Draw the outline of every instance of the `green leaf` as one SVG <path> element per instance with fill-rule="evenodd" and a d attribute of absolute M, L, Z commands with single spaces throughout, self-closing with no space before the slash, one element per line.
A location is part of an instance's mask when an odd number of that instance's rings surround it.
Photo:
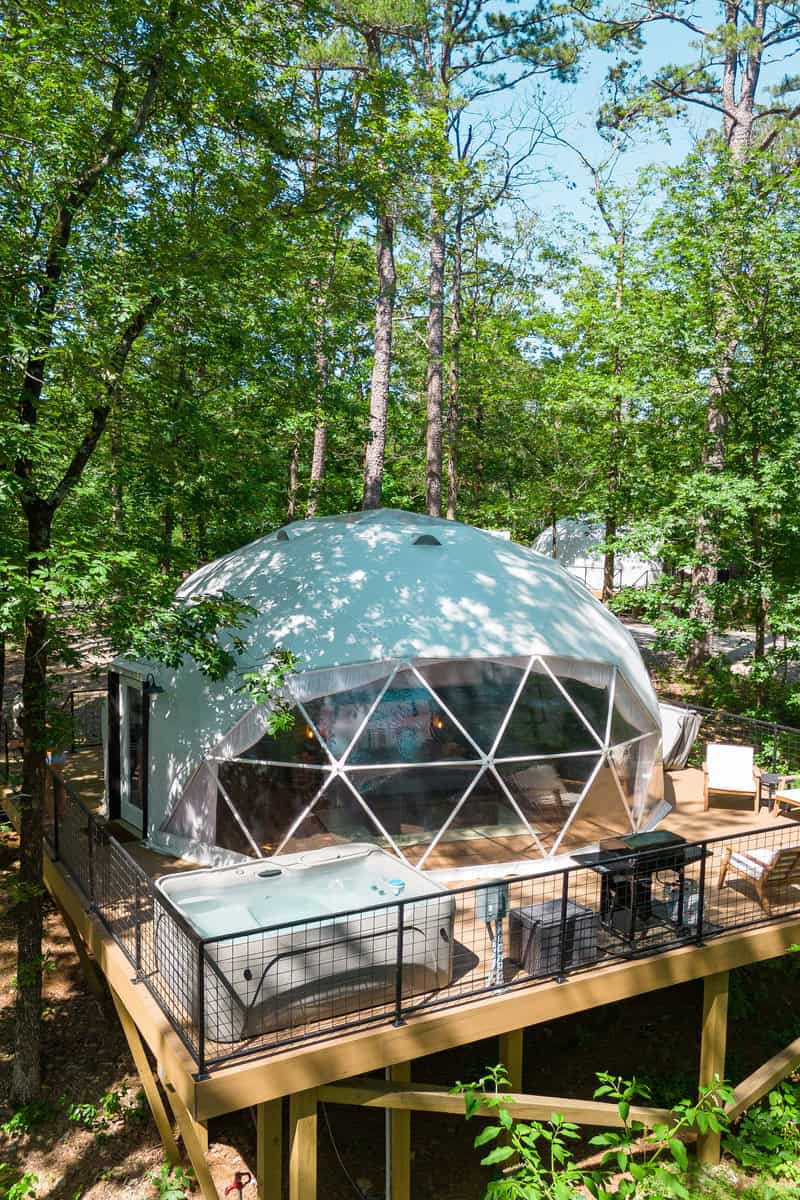
<path fill-rule="evenodd" d="M 516 1153 L 514 1147 L 508 1146 L 499 1146 L 491 1150 L 489 1154 L 481 1160 L 482 1165 L 491 1165 L 505 1161 Z"/>
<path fill-rule="evenodd" d="M 475 1138 L 473 1144 L 475 1149 L 493 1140 L 504 1131 L 500 1126 L 492 1125 L 487 1125 Z"/>

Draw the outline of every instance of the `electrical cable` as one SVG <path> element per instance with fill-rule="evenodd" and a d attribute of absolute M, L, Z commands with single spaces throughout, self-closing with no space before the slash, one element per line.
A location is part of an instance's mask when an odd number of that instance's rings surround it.
<path fill-rule="evenodd" d="M 333 1134 L 329 1119 L 326 1105 L 322 1102 L 320 1105 L 330 1141 L 340 1167 L 351 1187 L 360 1200 L 370 1200 L 353 1179 L 346 1167 L 343 1161 Z"/>

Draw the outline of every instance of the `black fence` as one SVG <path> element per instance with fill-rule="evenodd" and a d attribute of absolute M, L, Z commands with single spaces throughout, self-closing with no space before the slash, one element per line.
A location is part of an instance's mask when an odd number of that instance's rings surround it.
<path fill-rule="evenodd" d="M 755 757 L 756 764 L 764 771 L 782 775 L 800 772 L 800 730 L 773 722 L 756 719 L 724 711 L 696 705 L 687 705 L 661 696 L 662 702 L 698 713 L 703 719 L 689 758 L 689 766 L 701 766 L 704 760 L 706 745 L 710 743 L 725 743 L 753 746 L 756 752 Z"/>
<path fill-rule="evenodd" d="M 800 913 L 800 824 L 788 822 L 728 836 L 591 855 L 566 868 L 456 888 L 427 893 L 294 921 L 202 937 L 112 834 L 104 820 L 90 812 L 58 775 L 52 775 L 45 832 L 51 855 L 68 870 L 89 905 L 127 957 L 139 981 L 150 990 L 195 1061 L 198 1075 L 232 1061 L 368 1025 L 399 1024 L 421 1013 L 602 968 L 610 963 L 654 954 Z M 224 901 L 209 891 L 207 909 L 235 919 L 228 879 Z"/>
<path fill-rule="evenodd" d="M 72 689 L 60 705 L 58 718 L 55 722 L 54 738 L 61 746 L 66 739 L 70 753 L 101 746 L 103 739 L 103 724 L 107 698 L 107 690 L 99 689 Z M 18 719 L 13 714 L 0 712 L 0 755 L 5 783 L 10 779 L 12 766 L 18 767 L 22 760 L 22 739 Z"/>

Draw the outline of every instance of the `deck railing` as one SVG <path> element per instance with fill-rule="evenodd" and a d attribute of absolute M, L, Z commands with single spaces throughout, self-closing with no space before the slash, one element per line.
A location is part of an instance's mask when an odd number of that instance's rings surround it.
<path fill-rule="evenodd" d="M 45 834 L 51 856 L 67 869 L 86 902 L 129 960 L 138 980 L 149 989 L 194 1059 L 199 1076 L 236 1059 L 370 1025 L 399 1024 L 421 1013 L 596 970 L 612 962 L 652 955 L 800 913 L 800 825 L 789 822 L 703 840 L 672 849 L 661 847 L 626 856 L 481 883 L 297 921 L 203 939 L 166 898 L 102 820 L 88 809 L 59 776 L 52 775 Z M 723 887 L 719 875 L 728 863 Z"/>
<path fill-rule="evenodd" d="M 689 759 L 690 765 L 701 766 L 704 759 L 705 746 L 710 743 L 728 743 L 752 746 L 756 749 L 756 761 L 763 771 L 780 774 L 787 774 L 800 771 L 800 730 L 774 722 L 752 718 L 729 712 L 693 704 L 688 706 L 672 699 L 660 697 L 663 702 L 698 713 L 702 716 L 702 722 Z"/>

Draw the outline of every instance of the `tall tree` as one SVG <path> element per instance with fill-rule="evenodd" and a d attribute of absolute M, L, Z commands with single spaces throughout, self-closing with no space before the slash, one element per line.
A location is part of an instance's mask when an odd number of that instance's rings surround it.
<path fill-rule="evenodd" d="M 693 59 L 682 65 L 667 65 L 649 78 L 641 74 L 636 61 L 612 72 L 613 94 L 604 118 L 613 125 L 637 115 L 650 119 L 693 106 L 712 111 L 720 118 L 720 135 L 735 172 L 748 160 L 768 153 L 782 133 L 800 117 L 800 79 L 787 77 L 771 89 L 764 85 L 765 71 L 789 57 L 800 45 L 800 11 L 795 4 L 785 5 L 766 0 L 720 0 L 711 7 L 718 15 L 717 23 L 704 24 L 687 0 L 674 0 L 670 4 L 649 6 L 647 11 L 608 12 L 600 14 L 600 36 L 604 41 L 611 31 L 639 46 L 649 27 L 667 23 L 685 29 L 692 37 Z M 717 265 L 719 298 L 716 339 L 707 368 L 706 438 L 702 454 L 703 467 L 711 478 L 725 470 L 729 394 L 738 345 L 735 329 L 736 291 L 742 268 L 723 254 Z M 700 513 L 697 525 L 693 574 L 693 614 L 698 630 L 691 653 L 691 663 L 697 668 L 708 658 L 714 622 L 714 589 L 718 580 L 719 544 L 714 524 L 707 513 Z"/>
<path fill-rule="evenodd" d="M 173 217 L 183 185 L 173 148 L 214 122 L 210 100 L 226 77 L 230 96 L 254 81 L 256 73 L 234 44 L 241 28 L 232 12 L 225 32 L 202 5 L 176 0 L 156 0 L 144 9 L 116 3 L 67 10 L 59 0 L 35 8 L 7 6 L 2 88 L 6 98 L 0 131 L 7 150 L 0 194 L 12 270 L 3 273 L 5 323 L 2 386 L 3 456 L 1 494 L 19 533 L 19 610 L 24 642 L 22 729 L 24 748 L 21 802 L 21 861 L 16 912 L 18 943 L 16 1054 L 12 1090 L 23 1104 L 36 1096 L 40 1078 L 39 1021 L 42 979 L 42 844 L 50 675 L 61 632 L 57 616 L 64 595 L 75 597 L 83 586 L 73 539 L 60 533 L 113 415 L 123 407 L 131 367 L 164 308 L 180 304 L 180 292 L 203 279 L 198 248 L 213 232 Z"/>

